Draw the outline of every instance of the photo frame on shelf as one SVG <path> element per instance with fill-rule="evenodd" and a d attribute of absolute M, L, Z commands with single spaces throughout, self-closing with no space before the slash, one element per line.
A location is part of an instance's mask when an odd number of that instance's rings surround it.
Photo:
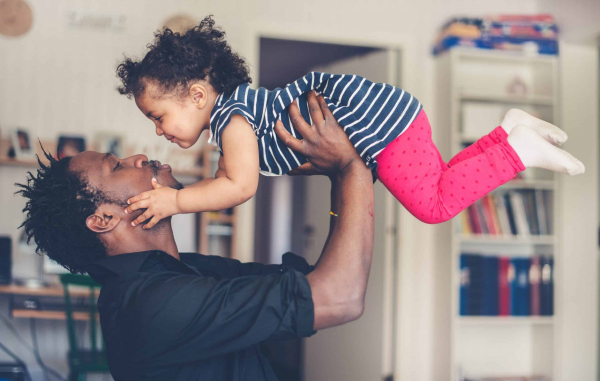
<path fill-rule="evenodd" d="M 105 153 L 110 153 L 119 158 L 125 157 L 124 146 L 124 136 L 119 134 L 109 133 L 100 133 L 96 135 L 95 141 L 98 152 Z"/>
<path fill-rule="evenodd" d="M 84 137 L 78 136 L 60 136 L 58 142 L 58 158 L 61 159 L 69 156 L 73 156 L 86 150 L 86 142 Z"/>
<path fill-rule="evenodd" d="M 28 130 L 21 127 L 13 129 L 10 133 L 10 138 L 12 149 L 14 152 L 14 156 L 19 159 L 31 159 L 35 158 L 35 149 Z"/>

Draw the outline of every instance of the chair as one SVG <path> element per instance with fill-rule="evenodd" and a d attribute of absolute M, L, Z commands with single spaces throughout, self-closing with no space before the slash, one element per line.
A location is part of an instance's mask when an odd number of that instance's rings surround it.
<path fill-rule="evenodd" d="M 97 283 L 89 276 L 70 274 L 63 274 L 59 276 L 64 288 L 65 304 L 65 308 L 70 350 L 68 355 L 69 373 L 68 381 L 84 381 L 87 373 L 105 373 L 110 371 L 107 363 L 104 342 L 101 336 L 99 349 L 97 345 L 97 314 L 95 288 L 101 288 L 101 285 Z M 89 312 L 90 340 L 90 349 L 83 349 L 79 347 L 77 342 L 75 321 L 69 291 L 69 285 L 90 287 Z"/>

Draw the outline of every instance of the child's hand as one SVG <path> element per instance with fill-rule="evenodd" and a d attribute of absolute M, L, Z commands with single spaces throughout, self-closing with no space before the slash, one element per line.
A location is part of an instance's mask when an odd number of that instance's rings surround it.
<path fill-rule="evenodd" d="M 125 209 L 125 213 L 128 214 L 136 210 L 146 208 L 146 210 L 132 222 L 132 226 L 136 226 L 141 223 L 151 218 L 150 222 L 143 226 L 144 229 L 149 229 L 156 225 L 162 219 L 180 213 L 177 203 L 177 190 L 169 187 L 165 187 L 159 184 L 154 177 L 151 182 L 155 190 L 144 192 L 132 198 L 127 201 L 130 206 Z"/>

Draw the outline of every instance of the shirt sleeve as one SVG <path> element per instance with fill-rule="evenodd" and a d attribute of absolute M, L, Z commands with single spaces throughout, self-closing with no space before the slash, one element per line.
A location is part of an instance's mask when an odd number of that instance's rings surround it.
<path fill-rule="evenodd" d="M 246 276 L 251 275 L 266 275 L 276 273 L 281 271 L 283 267 L 288 267 L 300 272 L 304 275 L 309 274 L 314 268 L 314 266 L 309 265 L 305 259 L 297 255 L 290 252 L 288 252 L 282 255 L 282 264 L 270 264 L 266 265 L 261 263 L 251 262 L 243 263 L 234 259 L 224 257 L 220 257 L 226 264 L 230 271 L 232 277 Z"/>
<path fill-rule="evenodd" d="M 246 104 L 239 100 L 231 99 L 225 102 L 219 115 L 218 119 L 211 123 L 210 129 L 211 135 L 208 142 L 213 145 L 218 147 L 222 153 L 222 144 L 221 137 L 224 130 L 230 122 L 233 115 L 240 115 L 244 117 L 252 127 L 256 134 L 256 126 L 254 116 Z"/>
<path fill-rule="evenodd" d="M 263 276 L 245 276 L 221 280 L 211 277 L 200 277 L 196 275 L 175 275 L 168 273 L 152 274 L 136 288 L 134 300 L 129 305 L 130 319 L 136 322 L 131 339 L 139 342 L 131 344 L 144 349 L 137 352 L 143 357 L 138 361 L 151 361 L 157 365 L 170 365 L 205 359 L 214 356 L 244 349 L 266 341 L 311 336 L 314 332 L 314 308 L 310 286 L 303 273 L 284 265 L 279 272 Z"/>

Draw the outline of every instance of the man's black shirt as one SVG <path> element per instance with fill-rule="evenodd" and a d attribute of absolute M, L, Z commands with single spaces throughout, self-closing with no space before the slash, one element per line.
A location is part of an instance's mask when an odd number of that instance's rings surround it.
<path fill-rule="evenodd" d="M 263 342 L 309 336 L 313 335 L 314 311 L 311 290 L 305 275 L 314 269 L 305 260 L 291 253 L 284 254 L 282 265 L 264 265 L 256 263 L 242 263 L 233 259 L 189 253 L 180 253 L 180 261 L 161 251 L 149 251 L 106 257 L 89 266 L 88 272 L 102 287 L 98 302 L 102 329 L 111 373 L 116 381 L 147 380 L 209 380 L 213 381 L 226 380 L 277 380 L 268 362 L 257 346 Z"/>

